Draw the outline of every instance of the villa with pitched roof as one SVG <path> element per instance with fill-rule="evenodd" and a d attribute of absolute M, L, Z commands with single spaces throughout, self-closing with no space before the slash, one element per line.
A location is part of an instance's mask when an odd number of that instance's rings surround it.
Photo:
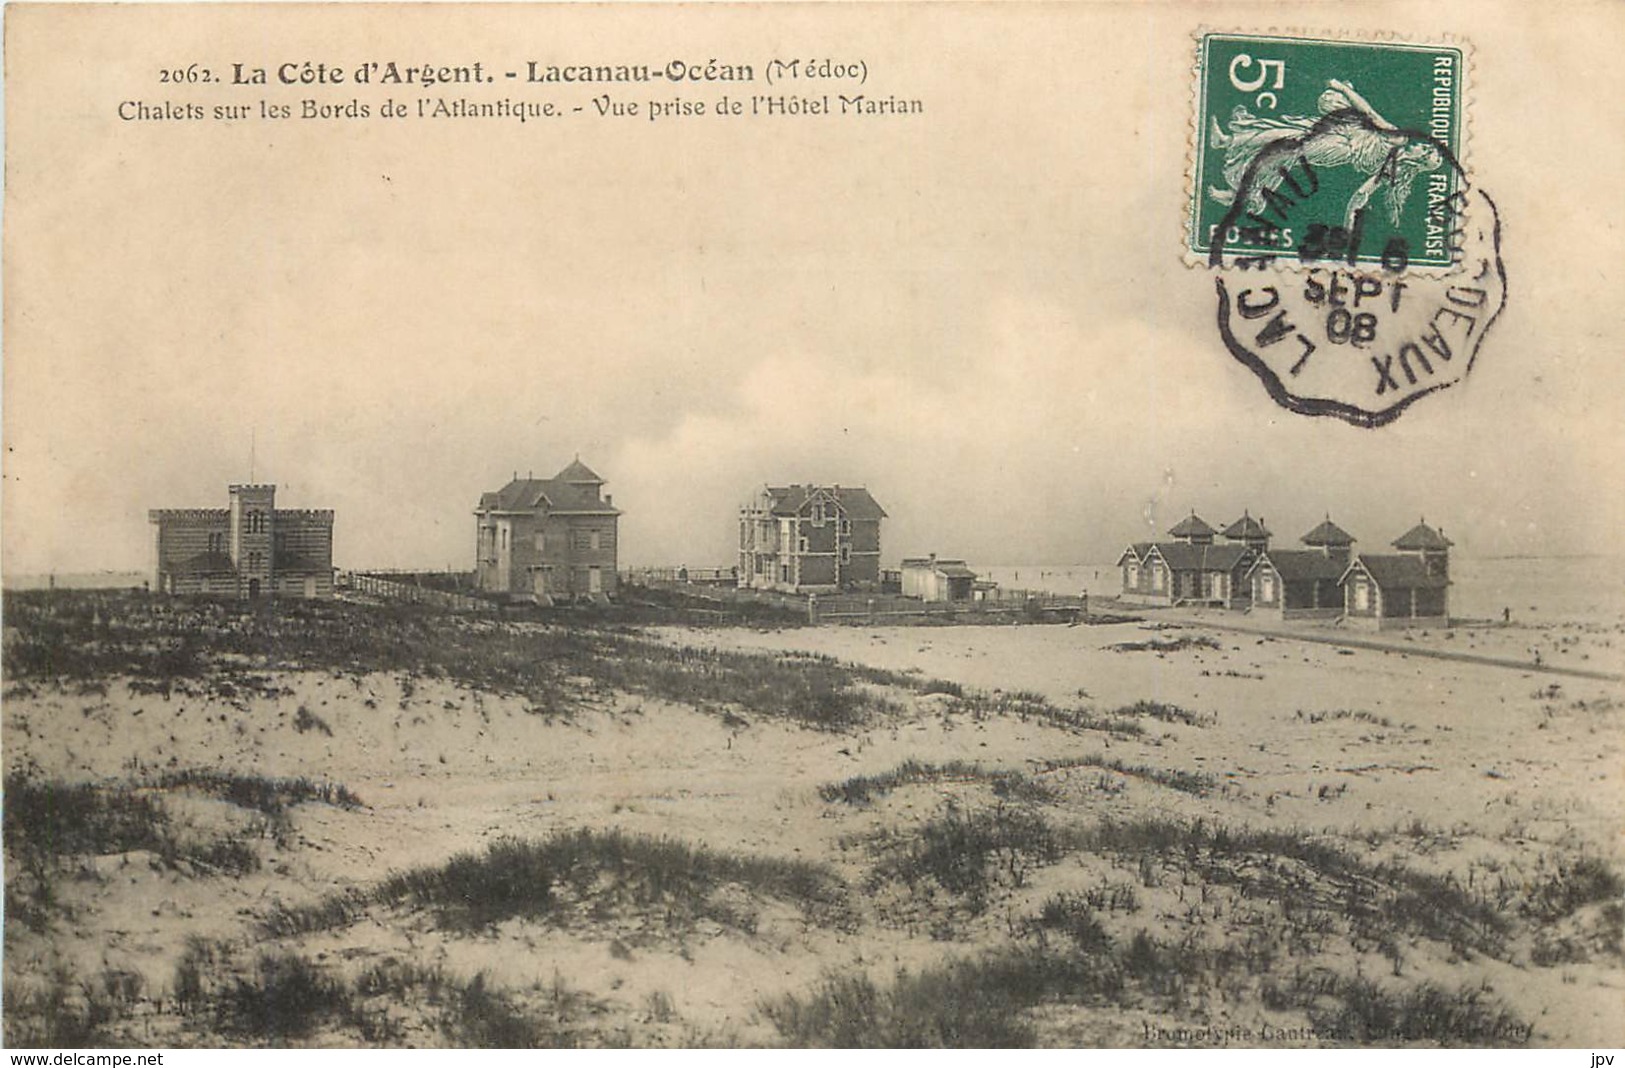
<path fill-rule="evenodd" d="M 476 585 L 479 590 L 550 604 L 561 599 L 607 599 L 616 589 L 619 510 L 614 507 L 612 497 L 600 492 L 605 481 L 577 458 L 551 478 L 515 477 L 499 490 L 482 494 L 476 510 Z"/>
<path fill-rule="evenodd" d="M 767 486 L 739 512 L 739 587 L 799 592 L 832 592 L 844 589 L 878 588 L 880 581 L 880 527 L 886 513 L 865 488 L 834 485 L 793 484 L 786 486 Z"/>
<path fill-rule="evenodd" d="M 1421 521 L 1391 544 L 1399 552 L 1390 554 L 1358 554 L 1349 562 L 1340 579 L 1344 595 L 1343 616 L 1349 623 L 1379 630 L 1415 626 L 1444 626 L 1448 624 L 1449 550 L 1452 544 L 1441 532 Z"/>
<path fill-rule="evenodd" d="M 1253 612 L 1283 619 L 1336 619 L 1344 613 L 1344 593 L 1339 582 L 1348 566 L 1354 538 L 1328 518 L 1299 540 L 1310 548 L 1302 550 L 1265 549 L 1250 568 L 1247 577 L 1250 584 Z"/>

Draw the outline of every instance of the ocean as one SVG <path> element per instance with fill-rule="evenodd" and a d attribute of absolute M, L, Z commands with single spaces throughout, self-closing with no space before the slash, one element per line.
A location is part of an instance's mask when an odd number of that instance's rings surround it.
<path fill-rule="evenodd" d="M 1452 557 L 1450 608 L 1453 617 L 1472 619 L 1501 619 L 1503 609 L 1510 609 L 1514 622 L 1539 623 L 1570 622 L 1625 625 L 1625 556 L 1574 556 L 1570 557 Z M 1073 564 L 1018 564 L 977 568 L 979 577 L 996 581 L 1004 588 L 1068 595 L 1115 596 L 1121 589 L 1121 576 L 1115 562 Z M 55 585 L 61 589 L 139 589 L 150 577 L 146 572 L 58 572 Z M 46 589 L 51 577 L 43 574 L 4 575 L 5 590 Z"/>
<path fill-rule="evenodd" d="M 141 588 L 143 584 L 151 582 L 151 572 L 139 571 L 96 571 L 92 572 L 28 573 L 6 574 L 3 578 L 3 588 L 7 590 L 28 590 L 49 588 L 54 580 L 55 587 L 61 589 L 124 589 Z"/>
<path fill-rule="evenodd" d="M 1510 609 L 1514 622 L 1539 623 L 1570 622 L 1625 625 L 1625 556 L 1576 556 L 1572 557 L 1541 557 L 1451 558 L 1450 612 L 1453 617 L 1476 619 L 1500 619 L 1504 609 Z M 1001 587 L 1067 595 L 1113 596 L 1121 590 L 1121 573 L 1114 562 L 1082 564 L 1022 564 L 977 568 L 980 577 L 998 582 Z"/>

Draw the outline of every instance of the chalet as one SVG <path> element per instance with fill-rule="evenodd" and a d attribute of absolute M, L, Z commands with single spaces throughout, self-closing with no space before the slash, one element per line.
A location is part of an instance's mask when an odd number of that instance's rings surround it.
<path fill-rule="evenodd" d="M 1224 530 L 1225 544 L 1213 544 L 1219 532 L 1193 513 L 1168 531 L 1172 541 L 1132 544 L 1118 559 L 1123 572 L 1123 597 L 1128 600 L 1171 605 L 1206 604 L 1243 609 L 1251 603 L 1251 588 L 1245 574 L 1271 537 L 1261 521 L 1246 514 Z"/>
<path fill-rule="evenodd" d="M 901 591 L 904 596 L 917 598 L 930 602 L 953 602 L 974 600 L 978 584 L 976 573 L 962 560 L 939 559 L 933 554 L 928 557 L 904 559 L 901 566 Z"/>
<path fill-rule="evenodd" d="M 1380 629 L 1427 625 L 1440 626 L 1448 625 L 1448 550 L 1453 543 L 1422 521 L 1391 544 L 1399 552 L 1391 554 L 1360 554 L 1353 557 L 1339 579 L 1344 593 L 1343 615 L 1352 624 Z"/>
<path fill-rule="evenodd" d="M 741 587 L 803 592 L 831 592 L 843 589 L 877 589 L 881 583 L 880 554 L 880 528 L 886 513 L 865 488 L 793 484 L 786 486 L 767 486 L 740 511 L 738 583 Z"/>
<path fill-rule="evenodd" d="M 476 510 L 476 587 L 482 591 L 549 604 L 561 599 L 606 599 L 616 591 L 619 510 L 614 507 L 612 496 L 600 493 L 605 481 L 577 458 L 552 478 L 515 477 L 499 490 L 482 494 Z"/>
<path fill-rule="evenodd" d="M 229 506 L 221 509 L 150 509 L 149 521 L 155 528 L 153 589 L 162 593 L 215 595 L 237 599 L 276 595 L 305 598 L 330 598 L 335 590 L 332 557 L 334 511 L 328 510 L 282 509 L 275 508 L 275 485 L 229 485 Z"/>
<path fill-rule="evenodd" d="M 1248 571 L 1253 611 L 1282 619 L 1336 619 L 1344 613 L 1344 593 L 1339 581 L 1348 566 L 1354 538 L 1328 518 L 1299 540 L 1310 548 L 1302 550 L 1263 550 Z"/>

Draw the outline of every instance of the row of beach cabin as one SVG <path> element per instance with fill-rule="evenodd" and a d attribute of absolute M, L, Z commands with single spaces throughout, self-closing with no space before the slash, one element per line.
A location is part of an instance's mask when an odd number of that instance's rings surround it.
<path fill-rule="evenodd" d="M 1287 619 L 1343 620 L 1376 629 L 1447 624 L 1450 541 L 1423 520 L 1392 543 L 1393 554 L 1353 553 L 1354 537 L 1327 518 L 1300 539 L 1304 549 L 1273 549 L 1263 520 L 1246 514 L 1220 532 L 1193 513 L 1168 531 L 1169 541 L 1133 543 L 1120 557 L 1123 599 L 1144 604 L 1215 606 Z"/>

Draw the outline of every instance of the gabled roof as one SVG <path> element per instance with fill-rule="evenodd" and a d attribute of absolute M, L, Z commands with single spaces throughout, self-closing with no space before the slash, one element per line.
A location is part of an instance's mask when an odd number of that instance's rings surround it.
<path fill-rule="evenodd" d="M 1217 532 L 1193 512 L 1189 516 L 1182 520 L 1167 532 L 1170 536 L 1179 537 L 1212 536 Z"/>
<path fill-rule="evenodd" d="M 1270 538 L 1270 533 L 1264 526 L 1261 519 L 1255 519 L 1245 512 L 1243 516 L 1227 527 L 1223 532 L 1224 537 L 1240 540 L 1251 538 Z"/>
<path fill-rule="evenodd" d="M 768 509 L 774 516 L 797 516 L 809 501 L 820 495 L 836 502 L 848 518 L 856 520 L 876 520 L 885 518 L 887 514 L 864 487 L 851 487 L 792 484 L 788 486 L 767 486 Z"/>
<path fill-rule="evenodd" d="M 1248 571 L 1249 575 L 1268 565 L 1285 581 L 1339 580 L 1346 569 L 1346 563 L 1340 559 L 1315 550 L 1266 550 Z"/>
<path fill-rule="evenodd" d="M 591 479 L 568 481 L 557 478 L 551 479 L 515 478 L 500 490 L 482 494 L 477 511 L 512 512 L 531 511 L 545 503 L 552 514 L 564 513 L 618 515 L 620 511 L 598 498 L 595 488 L 603 483 Z"/>
<path fill-rule="evenodd" d="M 550 499 L 547 492 L 551 480 L 541 479 L 521 479 L 515 478 L 498 491 L 482 494 L 480 505 L 481 510 L 514 511 L 529 510 Z"/>
<path fill-rule="evenodd" d="M 1118 559 L 1117 565 L 1121 566 L 1125 561 L 1131 560 L 1137 563 L 1143 560 L 1154 543 L 1146 542 L 1140 542 L 1129 545 Z"/>
<path fill-rule="evenodd" d="M 592 483 L 600 485 L 604 484 L 604 480 L 580 461 L 578 456 L 554 477 L 555 481 L 571 483 Z"/>
<path fill-rule="evenodd" d="M 1400 550 L 1434 550 L 1445 549 L 1453 544 L 1438 531 L 1428 526 L 1424 522 L 1420 522 L 1391 544 Z"/>
<path fill-rule="evenodd" d="M 1350 534 L 1331 521 L 1328 516 L 1324 521 L 1300 539 L 1303 544 L 1316 547 L 1346 547 L 1352 545 L 1355 540 Z"/>
<path fill-rule="evenodd" d="M 1449 585 L 1448 579 L 1441 575 L 1430 573 L 1423 561 L 1415 557 L 1394 554 L 1368 555 L 1362 554 L 1352 560 L 1338 581 L 1346 581 L 1348 574 L 1358 568 L 1364 570 L 1380 588 L 1386 591 L 1410 588 L 1443 588 Z"/>
<path fill-rule="evenodd" d="M 1243 545 L 1198 545 L 1165 542 L 1154 544 L 1149 551 L 1161 557 L 1173 571 L 1231 571 L 1248 557 L 1253 550 Z"/>

